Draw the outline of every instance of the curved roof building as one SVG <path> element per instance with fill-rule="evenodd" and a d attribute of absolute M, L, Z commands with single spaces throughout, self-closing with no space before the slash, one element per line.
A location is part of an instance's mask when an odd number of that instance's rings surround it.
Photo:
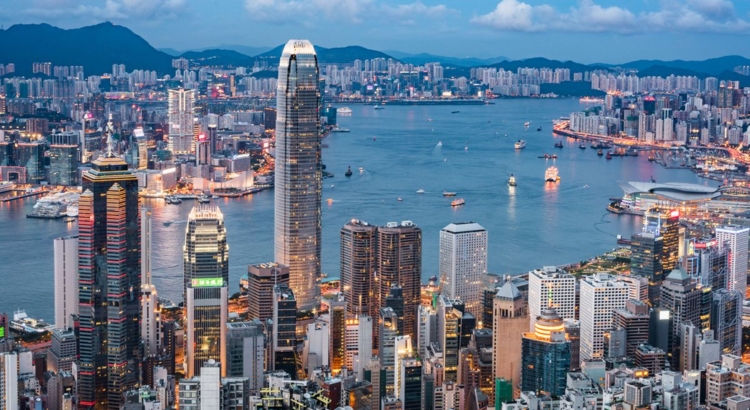
<path fill-rule="evenodd" d="M 643 194 L 650 194 L 655 196 L 660 200 L 664 200 L 673 202 L 706 201 L 720 196 L 719 188 L 703 185 L 684 183 L 663 183 L 630 181 L 628 182 L 620 181 L 618 183 L 623 190 L 626 196 L 643 196 Z"/>

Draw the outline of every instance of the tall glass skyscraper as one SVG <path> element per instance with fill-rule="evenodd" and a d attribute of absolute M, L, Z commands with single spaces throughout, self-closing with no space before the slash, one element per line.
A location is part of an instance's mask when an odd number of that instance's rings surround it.
<path fill-rule="evenodd" d="M 169 149 L 176 153 L 189 153 L 193 150 L 194 136 L 193 128 L 194 114 L 195 91 L 180 88 L 168 90 L 168 106 L 169 126 L 168 137 Z"/>
<path fill-rule="evenodd" d="M 290 40 L 284 48 L 279 64 L 277 94 L 276 147 L 275 172 L 275 261 L 290 267 L 290 286 L 297 300 L 297 308 L 301 310 L 311 310 L 316 306 L 320 291 L 317 283 L 320 276 L 322 171 L 321 156 L 319 70 L 316 53 L 312 44 L 306 40 Z"/>
<path fill-rule="evenodd" d="M 110 152 L 97 160 L 83 176 L 83 192 L 79 201 L 79 318 L 80 322 L 79 341 L 79 371 L 78 382 L 79 408 L 120 409 L 123 392 L 137 387 L 139 378 L 138 371 L 140 344 L 140 296 L 141 282 L 140 259 L 141 254 L 138 185 L 137 177 L 129 172 L 127 163 Z"/>
<path fill-rule="evenodd" d="M 226 375 L 226 326 L 228 311 L 228 257 L 229 249 L 226 239 L 226 232 L 221 211 L 215 206 L 199 205 L 192 210 L 189 216 L 184 247 L 184 266 L 186 321 L 185 348 L 186 378 L 200 375 L 201 367 L 210 360 L 214 360 L 222 365 L 222 375 Z"/>

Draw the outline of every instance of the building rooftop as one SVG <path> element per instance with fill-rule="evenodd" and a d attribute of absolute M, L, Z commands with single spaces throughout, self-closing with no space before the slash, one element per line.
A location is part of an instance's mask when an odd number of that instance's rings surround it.
<path fill-rule="evenodd" d="M 479 232 L 486 231 L 480 224 L 473 222 L 460 222 L 456 223 L 452 223 L 448 225 L 441 230 L 452 233 L 464 233 Z"/>
<path fill-rule="evenodd" d="M 673 201 L 699 201 L 711 199 L 720 196 L 718 188 L 704 185 L 685 183 L 659 183 L 632 181 L 627 182 L 619 181 L 618 183 L 623 190 L 625 194 L 630 195 L 641 193 L 647 193 L 657 195 Z"/>

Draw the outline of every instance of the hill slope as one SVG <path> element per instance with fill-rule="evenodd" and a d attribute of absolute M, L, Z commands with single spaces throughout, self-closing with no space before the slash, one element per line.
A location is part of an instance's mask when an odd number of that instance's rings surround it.
<path fill-rule="evenodd" d="M 100 74 L 111 72 L 112 64 L 124 64 L 127 70 L 140 69 L 154 70 L 160 73 L 171 72 L 171 56 L 154 48 L 142 38 L 125 27 L 106 22 L 100 24 L 68 30 L 62 29 L 46 24 L 24 24 L 14 25 L 5 30 L 0 30 L 0 43 L 2 47 L 0 54 L 0 63 L 16 63 L 16 73 L 23 75 L 32 74 L 32 63 L 37 62 L 51 62 L 53 66 L 72 65 L 82 65 L 86 75 Z"/>

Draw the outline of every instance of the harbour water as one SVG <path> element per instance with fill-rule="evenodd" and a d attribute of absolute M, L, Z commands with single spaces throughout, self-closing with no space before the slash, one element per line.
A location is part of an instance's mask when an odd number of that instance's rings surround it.
<path fill-rule="evenodd" d="M 334 177 L 324 180 L 323 205 L 322 271 L 334 279 L 339 275 L 339 230 L 349 219 L 356 218 L 375 224 L 411 220 L 423 229 L 423 280 L 437 274 L 439 230 L 451 222 L 476 221 L 489 231 L 489 271 L 501 274 L 519 274 L 544 265 L 569 263 L 586 259 L 616 247 L 615 235 L 627 236 L 640 228 L 640 217 L 610 214 L 605 210 L 609 197 L 622 196 L 617 180 L 649 180 L 714 184 L 686 170 L 668 170 L 647 160 L 647 155 L 606 160 L 591 149 L 581 150 L 577 141 L 553 137 L 551 120 L 581 108 L 577 100 L 516 100 L 497 100 L 495 105 L 467 106 L 390 106 L 378 111 L 371 106 L 351 105 L 352 117 L 339 117 L 339 125 L 351 133 L 333 133 L 324 140 L 323 161 Z M 53 238 L 77 233 L 76 223 L 25 218 L 36 200 L 32 198 L 0 204 L 0 313 L 23 307 L 31 317 L 53 320 Z M 243 198 L 212 200 L 224 213 L 230 249 L 230 292 L 237 292 L 239 279 L 249 264 L 273 261 L 273 191 L 266 191 Z M 182 282 L 182 250 L 186 220 L 194 201 L 185 201 L 180 205 L 166 205 L 163 200 L 145 200 L 154 210 L 154 280 L 160 296 L 179 302 Z M 543 180 L 546 169 L 553 164 L 559 169 L 560 184 L 546 184 Z M 452 208 L 441 192 L 452 191 L 467 202 L 463 207 Z M 524 150 L 514 150 L 514 142 L 522 138 L 528 143 Z M 556 161 L 537 158 L 545 152 L 558 154 Z M 516 177 L 517 187 L 511 190 L 506 183 L 511 173 Z M 350 178 L 343 176 L 348 166 L 355 172 Z M 564 148 L 555 148 L 553 144 L 562 139 Z"/>

